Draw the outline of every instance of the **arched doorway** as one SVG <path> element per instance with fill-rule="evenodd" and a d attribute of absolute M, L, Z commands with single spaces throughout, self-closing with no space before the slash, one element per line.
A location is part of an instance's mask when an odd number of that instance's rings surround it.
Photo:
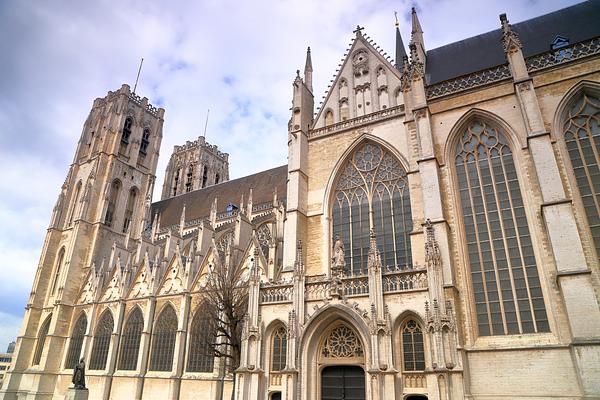
<path fill-rule="evenodd" d="M 281 400 L 282 396 L 281 398 L 281 392 L 273 392 L 270 397 L 270 400 Z"/>
<path fill-rule="evenodd" d="M 321 400 L 365 400 L 365 375 L 364 371 L 361 367 L 350 365 L 338 365 L 334 366 L 329 366 L 324 368 L 321 373 Z"/>

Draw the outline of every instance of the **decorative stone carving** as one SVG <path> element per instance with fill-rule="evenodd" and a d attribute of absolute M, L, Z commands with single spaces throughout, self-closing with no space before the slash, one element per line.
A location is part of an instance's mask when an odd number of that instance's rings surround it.
<path fill-rule="evenodd" d="M 354 331 L 345 325 L 340 325 L 331 331 L 324 344 L 321 350 L 321 356 L 327 358 L 348 358 L 363 357 L 364 353 L 361 342 Z"/>
<path fill-rule="evenodd" d="M 512 53 L 521 49 L 522 45 L 519 37 L 517 33 L 513 31 L 511 26 L 507 18 L 506 14 L 501 14 L 500 18 L 502 30 L 502 41 L 505 54 L 506 53 Z"/>

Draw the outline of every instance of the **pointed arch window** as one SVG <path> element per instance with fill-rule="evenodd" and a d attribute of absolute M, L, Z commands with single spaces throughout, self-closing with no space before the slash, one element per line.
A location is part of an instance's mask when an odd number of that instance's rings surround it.
<path fill-rule="evenodd" d="M 264 256 L 267 261 L 269 258 L 269 248 L 272 238 L 271 231 L 269 227 L 270 223 L 263 223 L 257 230 L 257 238 L 260 245 L 261 250 Z"/>
<path fill-rule="evenodd" d="M 424 371 L 425 369 L 424 346 L 423 333 L 419 324 L 413 319 L 409 319 L 402 325 L 401 332 L 401 346 L 403 354 L 403 371 Z"/>
<path fill-rule="evenodd" d="M 383 263 L 386 269 L 405 269 L 412 265 L 410 234 L 413 228 L 407 175 L 404 169 L 396 158 L 381 146 L 372 142 L 367 142 L 359 147 L 346 162 L 334 190 L 332 211 L 333 217 L 333 233 L 341 238 L 345 246 L 346 274 L 365 274 L 367 270 L 367 256 L 369 248 L 369 230 L 374 229 L 377 234 L 377 240 Z"/>
<path fill-rule="evenodd" d="M 146 128 L 143 131 L 139 152 L 144 157 L 147 153 L 150 142 L 150 129 Z"/>
<path fill-rule="evenodd" d="M 172 307 L 168 304 L 161 312 L 157 320 L 152 337 L 152 344 L 150 366 L 150 370 L 155 371 L 171 371 L 172 369 L 174 351 L 177 328 L 177 315 Z"/>
<path fill-rule="evenodd" d="M 39 365 L 43 351 L 46 339 L 48 334 L 52 316 L 51 313 L 44 321 L 42 325 L 39 330 L 38 335 L 36 346 L 32 363 L 32 365 Z"/>
<path fill-rule="evenodd" d="M 563 128 L 565 141 L 576 182 L 596 251 L 597 257 L 600 261 L 600 98 L 589 93 L 582 93 L 568 110 Z"/>
<path fill-rule="evenodd" d="M 124 220 L 122 232 L 126 233 L 130 227 L 132 221 L 136 198 L 137 198 L 137 188 L 132 188 L 129 193 L 129 195 L 126 207 L 124 216 Z"/>
<path fill-rule="evenodd" d="M 220 175 L 217 173 L 215 176 L 215 185 L 219 183 L 220 179 Z"/>
<path fill-rule="evenodd" d="M 512 153 L 503 134 L 483 120 L 476 118 L 471 120 L 462 133 L 456 147 L 455 162 L 466 241 L 479 335 L 483 336 L 543 332 L 549 331 L 549 327 L 530 233 Z"/>
<path fill-rule="evenodd" d="M 208 171 L 207 166 L 204 166 L 203 169 L 202 186 L 202 188 L 206 187 L 208 178 Z"/>
<path fill-rule="evenodd" d="M 136 370 L 141 339 L 141 335 L 143 330 L 144 320 L 141 310 L 136 307 L 131 313 L 125 325 L 121 339 L 121 346 L 119 354 L 118 369 L 123 370 Z"/>
<path fill-rule="evenodd" d="M 186 185 L 186 192 L 190 192 L 192 190 L 193 186 L 193 165 L 190 165 L 188 168 L 186 182 L 185 187 Z"/>
<path fill-rule="evenodd" d="M 95 331 L 89 367 L 90 370 L 105 370 L 107 358 L 109 351 L 110 341 L 114 326 L 114 322 L 113 317 L 109 310 L 107 310 L 102 314 Z"/>
<path fill-rule="evenodd" d="M 74 215 L 75 215 L 78 203 L 80 191 L 82 186 L 82 182 L 81 180 L 77 183 L 71 203 L 69 213 L 68 222 L 68 226 L 71 226 L 73 221 Z"/>
<path fill-rule="evenodd" d="M 58 284 L 58 281 L 60 277 L 61 269 L 63 264 L 65 252 L 65 248 L 63 247 L 62 247 L 59 252 L 57 259 L 57 260 L 54 271 L 54 275 L 50 291 L 51 295 L 55 295 Z"/>
<path fill-rule="evenodd" d="M 285 327 L 281 326 L 273 333 L 272 349 L 271 366 L 271 371 L 281 371 L 285 368 L 286 364 L 287 346 L 287 331 Z"/>
<path fill-rule="evenodd" d="M 174 174 L 173 178 L 173 182 L 172 195 L 175 196 L 177 195 L 179 182 L 179 177 L 181 173 L 181 168 L 178 168 Z"/>
<path fill-rule="evenodd" d="M 121 143 L 127 145 L 129 144 L 129 140 L 132 132 L 133 118 L 128 116 L 125 120 L 122 132 L 121 141 Z"/>
<path fill-rule="evenodd" d="M 104 223 L 108 226 L 112 226 L 115 215 L 116 208 L 121 188 L 121 182 L 116 178 L 111 185 L 108 203 L 106 211 Z"/>
<path fill-rule="evenodd" d="M 71 335 L 67 357 L 66 356 L 64 368 L 67 369 L 72 369 L 79 361 L 81 353 L 83 341 L 84 339 L 87 327 L 87 319 L 86 314 L 82 312 L 74 326 L 73 331 Z"/>
<path fill-rule="evenodd" d="M 201 304 L 196 312 L 192 321 L 189 337 L 189 345 L 187 367 L 187 371 L 192 372 L 212 372 L 214 368 L 214 345 L 216 342 L 216 333 L 210 315 L 203 311 L 203 307 Z"/>

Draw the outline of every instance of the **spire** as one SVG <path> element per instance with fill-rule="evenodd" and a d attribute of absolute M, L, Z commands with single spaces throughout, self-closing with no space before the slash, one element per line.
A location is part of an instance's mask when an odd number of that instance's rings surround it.
<path fill-rule="evenodd" d="M 425 48 L 424 44 L 423 31 L 417 15 L 416 9 L 413 6 L 412 11 L 412 19 L 411 44 L 415 44 L 417 49 L 420 61 L 425 62 Z"/>
<path fill-rule="evenodd" d="M 418 34 L 422 34 L 423 32 L 418 17 L 415 7 L 412 7 L 411 11 L 412 17 L 412 32 L 411 30 L 412 35 Z"/>
<path fill-rule="evenodd" d="M 313 72 L 311 56 L 311 51 L 310 47 L 307 48 L 306 61 L 304 71 L 304 80 L 306 85 L 311 92 L 313 91 L 312 82 L 312 72 Z"/>
<path fill-rule="evenodd" d="M 402 71 L 403 67 L 403 57 L 407 56 L 404 46 L 403 42 L 399 28 L 399 23 L 397 15 L 397 12 L 394 12 L 396 21 L 395 23 L 396 29 L 396 47 L 395 60 L 396 68 Z"/>

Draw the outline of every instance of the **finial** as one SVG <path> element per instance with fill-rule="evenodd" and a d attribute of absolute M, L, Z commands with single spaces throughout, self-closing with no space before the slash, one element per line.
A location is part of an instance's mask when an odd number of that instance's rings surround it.
<path fill-rule="evenodd" d="M 399 23 L 397 13 L 397 11 L 394 11 L 395 19 L 395 25 L 398 29 L 399 26 Z"/>
<path fill-rule="evenodd" d="M 300 73 L 299 75 L 300 71 L 298 68 L 296 72 L 297 73 L 297 77 L 295 77 L 299 79 L 300 77 Z"/>
<path fill-rule="evenodd" d="M 520 49 L 522 46 L 520 39 L 517 33 L 513 31 L 505 13 L 499 15 L 500 18 L 502 31 L 502 41 L 505 54 L 506 53 L 512 53 Z"/>

